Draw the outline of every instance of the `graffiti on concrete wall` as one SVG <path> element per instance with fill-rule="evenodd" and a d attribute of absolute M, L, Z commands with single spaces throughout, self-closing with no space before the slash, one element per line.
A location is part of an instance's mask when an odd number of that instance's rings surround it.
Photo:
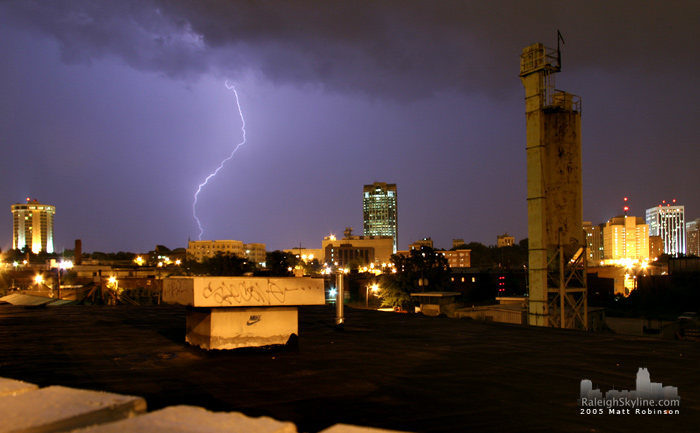
<path fill-rule="evenodd" d="M 166 284 L 163 288 L 163 293 L 164 297 L 180 298 L 192 292 L 192 285 L 191 280 L 179 279 L 168 279 Z"/>
<path fill-rule="evenodd" d="M 188 305 L 198 307 L 260 306 L 301 305 L 312 305 L 325 303 L 325 297 L 322 280 L 306 278 L 224 277 L 199 277 L 181 278 L 167 278 L 164 283 L 163 298 L 164 302 Z"/>
<path fill-rule="evenodd" d="M 244 280 L 217 280 L 208 282 L 203 291 L 203 297 L 208 300 L 212 300 L 216 303 L 223 306 L 245 305 L 249 304 L 276 305 L 285 304 L 289 297 L 288 295 L 293 292 L 301 292 L 314 289 L 310 286 L 286 285 L 265 279 L 260 280 L 246 279 Z"/>

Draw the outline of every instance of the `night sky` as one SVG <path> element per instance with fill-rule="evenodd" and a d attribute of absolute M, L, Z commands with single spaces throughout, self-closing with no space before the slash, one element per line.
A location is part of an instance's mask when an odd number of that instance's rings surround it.
<path fill-rule="evenodd" d="M 362 186 L 377 181 L 398 184 L 399 248 L 424 237 L 432 237 L 436 247 L 450 249 L 453 237 L 492 245 L 506 231 L 518 240 L 527 237 L 524 90 L 518 76 L 521 50 L 536 41 L 556 48 L 558 29 L 565 40 L 556 88 L 582 96 L 582 116 L 584 219 L 597 224 L 622 213 L 623 197 L 629 197 L 630 215 L 643 216 L 645 209 L 674 198 L 686 208 L 686 220 L 700 219 L 700 78 L 700 1 L 368 1 L 364 2 L 292 1 L 21 0 L 0 2 L 0 140 L 2 144 L 0 194 L 0 249 L 12 248 L 11 205 L 29 197 L 57 207 L 55 250 L 71 249 L 75 239 L 82 239 L 84 252 L 149 251 L 159 244 L 174 249 L 200 237 L 192 206 L 197 188 L 242 141 L 242 125 L 234 94 L 224 83 L 235 84 L 245 122 L 246 141 L 201 191 L 196 208 L 204 230 L 202 239 L 228 239 L 266 243 L 268 250 L 298 247 L 319 248 L 323 237 L 352 227 L 362 235 Z"/>

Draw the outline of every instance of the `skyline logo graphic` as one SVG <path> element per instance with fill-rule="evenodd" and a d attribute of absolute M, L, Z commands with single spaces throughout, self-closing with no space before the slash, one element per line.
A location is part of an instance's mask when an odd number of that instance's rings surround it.
<path fill-rule="evenodd" d="M 639 414 L 679 414 L 680 399 L 677 386 L 664 386 L 660 383 L 652 382 L 647 368 L 640 367 L 637 373 L 635 390 L 622 390 L 612 389 L 604 393 L 598 388 L 593 388 L 592 380 L 582 379 L 580 385 L 580 397 L 577 404 L 581 407 L 581 414 L 606 414 L 616 415 Z"/>

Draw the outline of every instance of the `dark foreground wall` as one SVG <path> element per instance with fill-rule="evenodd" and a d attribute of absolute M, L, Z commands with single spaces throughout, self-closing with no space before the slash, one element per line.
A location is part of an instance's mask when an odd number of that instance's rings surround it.
<path fill-rule="evenodd" d="M 316 432 L 339 422 L 407 431 L 452 432 L 477 431 L 515 432 L 564 431 L 568 432 L 695 431 L 700 423 L 700 343 L 659 340 L 432 317 L 417 315 L 346 309 L 345 333 L 335 332 L 333 306 L 301 307 L 299 350 L 272 350 L 266 349 L 208 352 L 188 346 L 184 341 L 185 307 L 169 306 L 136 307 L 76 306 L 29 308 L 1 305 L 0 310 L 0 376 L 32 382 L 41 386 L 62 385 L 145 397 L 150 410 L 178 404 L 198 405 L 214 411 L 239 411 L 251 416 L 265 415 L 296 424 L 300 432 Z M 633 389 L 638 368 L 647 367 L 653 381 L 677 387 L 681 398 L 680 415 L 581 415 L 577 403 L 581 379 L 588 379 L 600 390 Z"/>

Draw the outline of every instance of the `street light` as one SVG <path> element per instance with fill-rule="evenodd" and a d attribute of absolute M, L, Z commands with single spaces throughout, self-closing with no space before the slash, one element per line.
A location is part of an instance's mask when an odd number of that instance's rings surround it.
<path fill-rule="evenodd" d="M 344 324 L 345 320 L 344 315 L 344 276 L 348 273 L 348 269 L 346 268 L 338 271 L 336 275 L 336 286 L 337 290 L 336 299 L 336 308 L 335 331 L 344 331 Z"/>
<path fill-rule="evenodd" d="M 366 309 L 368 309 L 368 303 L 370 288 L 373 293 L 378 293 L 376 292 L 380 289 L 379 288 L 378 284 L 375 283 L 371 285 L 367 285 L 366 290 Z"/>
<path fill-rule="evenodd" d="M 58 299 L 62 299 L 61 278 L 61 271 L 64 269 L 70 269 L 74 266 L 73 265 L 72 261 L 67 261 L 63 262 L 63 261 L 58 264 L 57 269 L 58 291 Z"/>
<path fill-rule="evenodd" d="M 108 284 L 107 286 L 111 293 L 110 293 L 112 297 L 112 301 L 116 304 L 116 301 L 119 297 L 119 293 L 118 280 L 116 276 L 110 276 L 108 280 Z"/>

